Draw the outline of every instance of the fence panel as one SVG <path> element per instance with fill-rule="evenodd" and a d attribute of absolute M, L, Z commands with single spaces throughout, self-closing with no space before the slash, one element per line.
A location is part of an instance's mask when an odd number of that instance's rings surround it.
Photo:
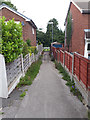
<path fill-rule="evenodd" d="M 61 49 L 60 51 L 60 61 L 63 65 L 64 63 L 64 53 Z"/>
<path fill-rule="evenodd" d="M 90 64 L 89 62 L 90 62 L 89 60 L 81 56 L 81 55 L 75 53 L 75 56 L 74 56 L 74 75 L 76 75 L 77 76 L 78 80 L 82 81 L 83 83 L 86 87 L 88 86 L 88 83 L 90 81 L 90 79 L 88 79 L 89 77 L 88 75 L 89 75 L 89 64 Z M 89 80 L 89 81 L 88 81 Z"/>
<path fill-rule="evenodd" d="M 73 55 L 72 55 L 66 51 L 65 52 L 65 65 L 69 71 L 70 72 L 72 73 L 72 61 Z"/>
<path fill-rule="evenodd" d="M 88 73 L 88 87 L 90 91 L 90 61 L 88 64 L 88 71 L 87 69 Z"/>
<path fill-rule="evenodd" d="M 30 65 L 29 56 L 29 54 L 28 54 L 24 57 L 23 62 L 24 68 L 24 72 L 26 72 Z"/>
<path fill-rule="evenodd" d="M 61 51 L 57 50 L 57 61 L 60 62 L 60 52 Z"/>
<path fill-rule="evenodd" d="M 15 78 L 20 74 L 22 70 L 21 65 L 21 56 L 18 57 L 18 58 L 11 63 L 9 63 L 6 65 L 6 69 L 7 75 L 8 87 L 10 84 L 11 83 L 12 83 Z"/>

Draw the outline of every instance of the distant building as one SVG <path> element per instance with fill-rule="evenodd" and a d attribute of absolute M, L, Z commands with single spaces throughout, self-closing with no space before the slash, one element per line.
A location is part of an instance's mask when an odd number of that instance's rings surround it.
<path fill-rule="evenodd" d="M 37 28 L 34 22 L 29 18 L 18 12 L 14 10 L 8 6 L 4 4 L 3 4 L 1 5 L 0 6 L 0 16 L 5 16 L 6 20 L 7 21 L 8 21 L 14 18 L 15 22 L 18 24 L 20 22 L 21 22 L 23 30 L 23 39 L 25 42 L 28 38 L 29 39 L 31 40 L 31 44 L 32 46 L 36 46 L 36 30 Z"/>
<path fill-rule="evenodd" d="M 90 4 L 89 0 L 72 0 L 70 3 L 68 11 L 65 22 L 66 29 L 67 27 L 67 19 L 69 12 L 71 13 L 72 17 L 72 39 L 71 39 L 69 51 L 72 52 L 77 52 L 82 55 L 86 57 L 86 58 L 90 58 L 90 19 L 89 21 L 90 17 L 90 7 L 89 9 Z M 66 45 L 67 37 L 67 32 L 65 29 L 65 46 L 67 49 L 67 43 Z"/>

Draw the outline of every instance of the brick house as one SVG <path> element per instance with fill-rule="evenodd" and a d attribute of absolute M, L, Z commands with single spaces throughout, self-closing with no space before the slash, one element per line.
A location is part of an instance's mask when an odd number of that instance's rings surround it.
<path fill-rule="evenodd" d="M 29 18 L 18 12 L 14 10 L 8 6 L 4 4 L 3 4 L 1 5 L 0 6 L 0 16 L 5 16 L 6 20 L 7 21 L 14 18 L 15 22 L 18 24 L 20 22 L 21 22 L 23 30 L 23 40 L 26 41 L 28 39 L 30 39 L 31 43 L 32 46 L 36 46 L 36 30 L 37 28 L 34 22 Z"/>
<path fill-rule="evenodd" d="M 90 58 L 90 24 L 89 20 L 90 16 L 90 11 L 89 7 L 90 3 L 89 0 L 72 0 L 70 3 L 68 11 L 65 22 L 65 46 L 67 49 L 66 39 L 67 41 L 67 29 L 66 31 L 67 25 L 67 18 L 69 13 L 71 14 L 72 18 L 72 37 L 70 43 L 69 51 L 72 52 L 77 52 L 87 58 Z"/>

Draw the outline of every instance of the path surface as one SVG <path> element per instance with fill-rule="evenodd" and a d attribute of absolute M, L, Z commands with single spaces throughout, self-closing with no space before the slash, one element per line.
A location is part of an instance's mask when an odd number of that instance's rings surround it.
<path fill-rule="evenodd" d="M 86 109 L 84 105 L 76 98 L 78 97 L 73 96 L 70 92 L 69 88 L 65 85 L 65 81 L 61 79 L 62 77 L 55 68 L 53 63 L 50 61 L 48 53 L 47 52 L 44 54 L 43 63 L 41 66 L 40 71 L 38 75 L 31 86 L 30 86 L 26 95 L 23 100 L 19 109 L 16 114 L 15 118 L 81 118 L 86 117 Z"/>

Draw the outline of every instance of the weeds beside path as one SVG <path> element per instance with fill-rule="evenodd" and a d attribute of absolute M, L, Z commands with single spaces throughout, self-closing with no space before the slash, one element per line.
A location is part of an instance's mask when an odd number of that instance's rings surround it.
<path fill-rule="evenodd" d="M 18 83 L 17 88 L 19 88 L 26 85 L 31 85 L 32 83 L 32 82 L 39 72 L 40 67 L 42 63 L 42 58 L 40 56 L 39 60 L 33 63 L 32 64 L 25 75 L 25 77 L 21 78 L 19 84 Z"/>
<path fill-rule="evenodd" d="M 21 103 L 21 102 L 26 94 L 27 91 L 28 93 L 29 85 L 31 85 L 34 79 L 37 75 L 39 72 L 40 67 L 42 63 L 42 57 L 40 57 L 39 60 L 33 63 L 28 70 L 25 76 L 26 77 L 23 77 L 20 81 L 20 82 L 17 86 L 15 90 L 10 94 L 8 99 L 4 99 L 2 100 L 2 104 L 3 110 L 0 114 L 2 114 L 4 118 L 14 118 L 17 112 L 17 110 L 18 110 Z"/>
<path fill-rule="evenodd" d="M 77 96 L 80 101 L 81 101 L 82 103 L 83 99 L 82 95 L 75 85 L 73 78 L 72 81 L 69 75 L 66 71 L 62 66 L 60 63 L 55 62 L 55 66 L 57 70 L 58 69 L 61 74 L 63 75 L 62 79 L 68 82 L 65 84 L 70 87 L 70 92 L 74 93 L 72 94 L 76 96 Z"/>

